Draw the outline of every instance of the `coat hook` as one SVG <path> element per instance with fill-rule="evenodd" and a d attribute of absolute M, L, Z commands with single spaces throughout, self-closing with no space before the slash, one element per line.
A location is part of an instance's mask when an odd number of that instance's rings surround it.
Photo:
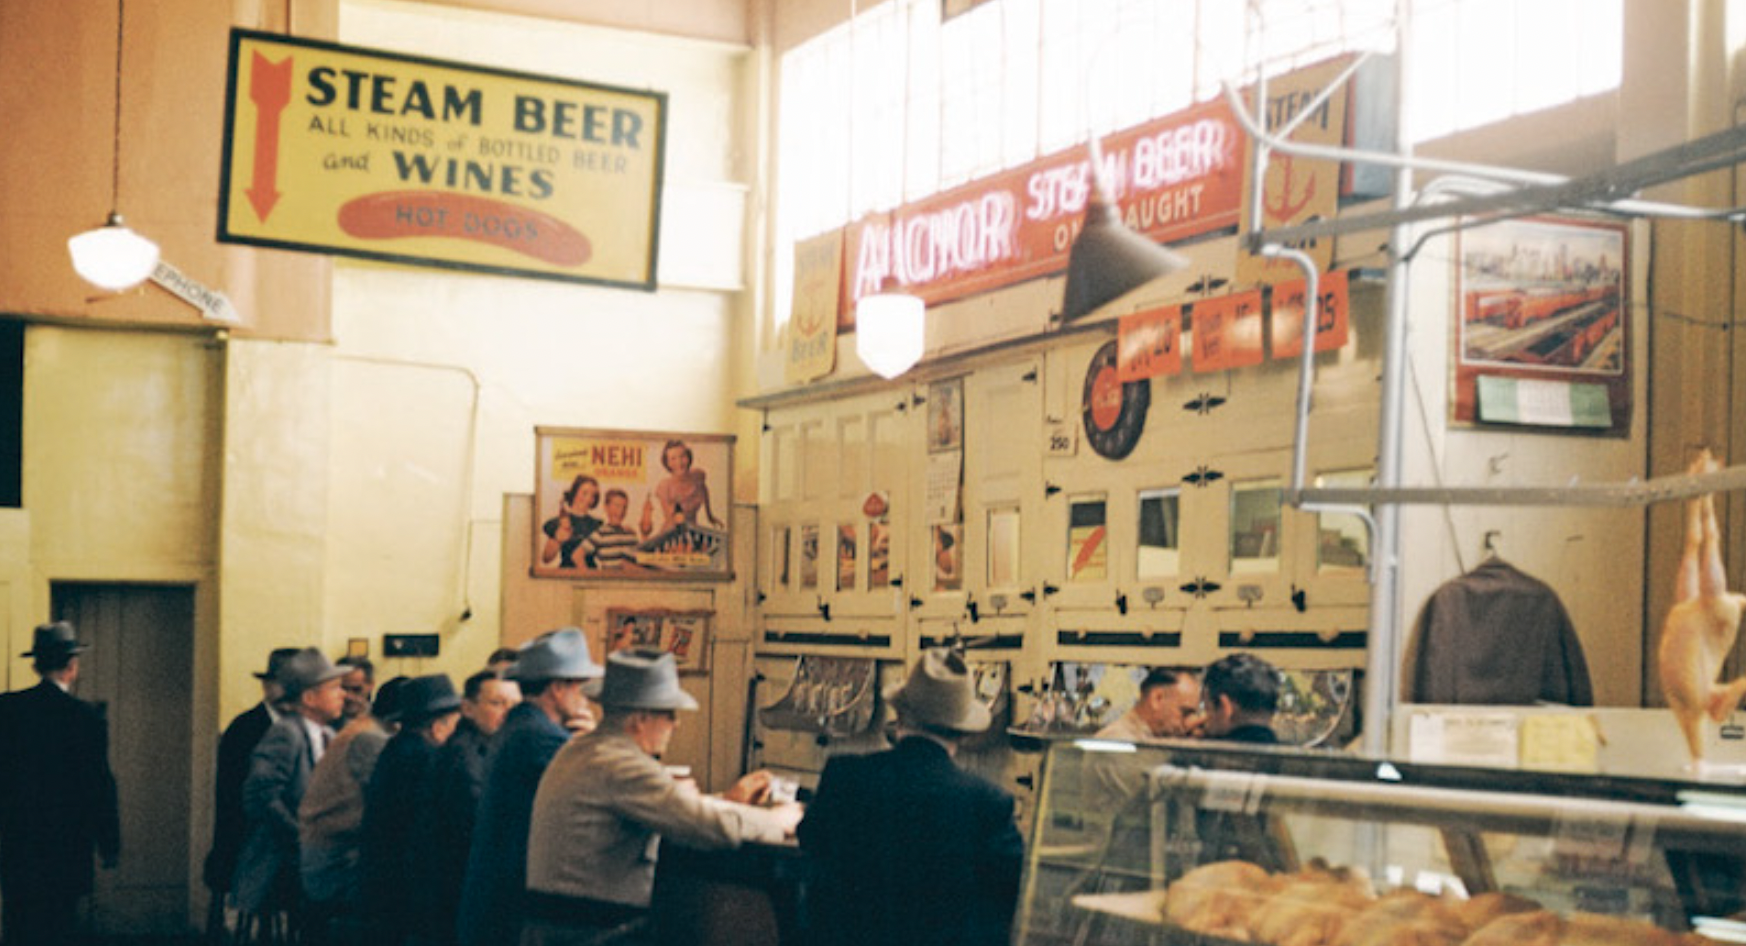
<path fill-rule="evenodd" d="M 1498 554 L 1498 541 L 1501 537 L 1501 531 L 1494 529 L 1485 531 L 1482 541 L 1482 548 L 1484 553 L 1488 556 L 1494 556 Z"/>

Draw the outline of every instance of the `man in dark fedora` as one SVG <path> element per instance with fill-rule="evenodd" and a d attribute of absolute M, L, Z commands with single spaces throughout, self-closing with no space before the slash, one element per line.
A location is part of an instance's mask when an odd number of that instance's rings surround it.
<path fill-rule="evenodd" d="M 344 694 L 339 682 L 347 668 L 337 666 L 318 649 L 309 646 L 286 659 L 280 677 L 291 710 L 271 726 L 252 754 L 242 796 L 247 828 L 231 890 L 239 911 L 239 932 L 248 936 L 251 925 L 276 919 L 278 914 L 295 919 L 299 900 L 299 836 L 298 809 L 313 770 L 333 736 L 331 725 L 343 712 Z"/>
<path fill-rule="evenodd" d="M 954 760 L 961 738 L 990 726 L 990 711 L 975 698 L 971 676 L 961 654 L 940 648 L 923 653 L 904 683 L 885 695 L 896 713 L 898 742 L 891 750 L 864 756 L 839 755 L 828 760 L 797 837 L 813 863 L 814 881 L 808 893 L 813 942 L 825 946 L 872 944 L 1003 946 L 1008 942 L 1019 882 L 1023 844 L 1014 820 L 1014 799 L 1010 794 L 958 767 Z"/>
<path fill-rule="evenodd" d="M 680 687 L 674 655 L 654 649 L 613 652 L 597 692 L 604 716 L 598 729 L 563 746 L 547 770 L 535 798 L 529 844 L 524 946 L 580 946 L 616 928 L 631 936 L 649 906 L 654 882 L 656 845 L 664 838 L 696 849 L 734 848 L 744 841 L 782 842 L 800 821 L 800 806 L 790 802 L 768 808 L 754 807 L 769 790 L 770 774 L 755 771 L 718 798 L 702 795 L 690 782 L 680 782 L 659 762 L 678 724 L 677 712 L 697 709 L 697 702 Z"/>
<path fill-rule="evenodd" d="M 415 872 L 413 833 L 418 814 L 419 791 L 426 780 L 442 745 L 451 737 L 459 721 L 462 701 L 447 674 L 413 677 L 402 686 L 397 700 L 400 728 L 384 748 L 366 790 L 361 853 L 362 905 L 374 946 L 401 946 L 413 927 L 412 890 L 408 883 Z"/>
<path fill-rule="evenodd" d="M 297 648 L 277 648 L 270 653 L 266 670 L 253 674 L 260 683 L 262 694 L 261 702 L 233 718 L 223 731 L 218 748 L 214 796 L 214 822 L 212 843 L 203 866 L 203 880 L 210 893 L 207 933 L 210 942 L 220 942 L 224 935 L 224 908 L 243 841 L 245 821 L 242 805 L 242 787 L 247 775 L 250 756 L 271 725 L 283 714 L 284 688 L 278 677 L 286 661 L 297 652 Z"/>
<path fill-rule="evenodd" d="M 457 921 L 458 942 L 463 946 L 497 946 L 516 943 L 521 923 L 521 905 L 526 878 L 529 826 L 536 790 L 549 762 L 575 731 L 592 729 L 594 717 L 583 688 L 586 681 L 600 678 L 605 670 L 592 660 L 585 637 L 578 628 L 567 627 L 541 636 L 520 649 L 510 672 L 522 689 L 524 700 L 509 713 L 489 762 L 470 848 Z"/>
<path fill-rule="evenodd" d="M 509 713 L 522 701 L 519 684 L 489 667 L 470 676 L 463 685 L 461 718 L 453 735 L 445 742 L 419 791 L 419 812 L 413 834 L 414 870 L 408 882 L 412 890 L 415 934 L 427 946 L 452 946 L 456 941 L 456 918 L 488 759 Z"/>
<path fill-rule="evenodd" d="M 116 790 L 108 759 L 106 723 L 96 708 L 69 693 L 79 676 L 79 654 L 85 650 L 70 623 L 62 621 L 36 627 L 32 649 L 25 652 L 41 681 L 36 687 L 0 696 L 0 878 L 4 942 L 10 946 L 61 946 L 77 942 L 75 908 L 79 898 L 93 889 L 92 857 L 94 849 L 106 868 L 115 866 L 119 851 L 119 823 Z"/>

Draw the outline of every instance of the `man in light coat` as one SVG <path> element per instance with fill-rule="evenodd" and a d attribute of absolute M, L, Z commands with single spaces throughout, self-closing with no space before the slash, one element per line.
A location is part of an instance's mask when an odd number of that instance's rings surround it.
<path fill-rule="evenodd" d="M 580 946 L 618 927 L 634 936 L 651 899 L 658 845 L 663 838 L 691 847 L 713 849 L 734 847 L 745 841 L 780 842 L 792 832 L 802 812 L 792 801 L 766 809 L 752 805 L 770 789 L 769 773 L 752 772 L 719 798 L 702 795 L 691 782 L 678 780 L 659 762 L 677 726 L 677 711 L 697 709 L 697 702 L 680 687 L 673 654 L 635 649 L 611 654 L 598 694 L 605 715 L 598 729 L 563 746 L 545 773 L 535 800 L 528 852 L 527 894 L 523 946 Z"/>

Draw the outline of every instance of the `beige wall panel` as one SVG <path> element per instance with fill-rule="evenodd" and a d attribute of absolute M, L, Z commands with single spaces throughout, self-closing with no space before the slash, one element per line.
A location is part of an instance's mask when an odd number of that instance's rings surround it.
<path fill-rule="evenodd" d="M 220 605 L 225 636 L 219 662 L 220 710 L 225 719 L 261 698 L 252 674 L 264 667 L 268 651 L 277 646 L 320 645 L 334 654 L 346 635 L 341 631 L 328 632 L 323 612 L 328 536 L 328 458 L 331 433 L 329 349 L 308 345 L 233 341 L 228 349 L 223 502 L 219 520 L 222 536 Z"/>
<path fill-rule="evenodd" d="M 217 449 L 220 417 L 222 354 L 202 337 L 162 334 L 134 334 L 40 327 L 27 332 L 24 458 L 24 505 L 33 519 L 31 554 L 37 568 L 51 579 L 91 574 L 109 579 L 145 578 L 166 569 L 209 567 L 214 559 L 215 536 L 209 515 L 217 495 L 220 472 Z"/>
<path fill-rule="evenodd" d="M 10 0 L 0 7 L 0 114 L 6 115 L 7 132 L 0 147 L 0 310 L 25 314 L 149 324 L 202 325 L 198 311 L 151 285 L 119 295 L 100 292 L 76 277 L 67 255 L 66 238 L 102 224 L 110 208 L 115 113 L 115 7 L 53 0 Z M 193 279 L 230 295 L 246 323 L 238 332 L 286 338 L 323 338 L 327 335 L 324 257 L 221 246 L 214 238 L 221 147 L 228 34 L 233 15 L 253 15 L 254 4 L 220 4 L 202 0 L 160 0 L 129 6 L 124 48 L 118 206 L 130 226 L 159 243 L 163 257 Z"/>

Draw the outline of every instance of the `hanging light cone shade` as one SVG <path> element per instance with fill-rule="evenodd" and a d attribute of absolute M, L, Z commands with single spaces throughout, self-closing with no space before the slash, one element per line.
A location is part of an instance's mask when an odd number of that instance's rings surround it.
<path fill-rule="evenodd" d="M 925 341 L 925 304 L 919 297 L 888 290 L 861 298 L 856 308 L 856 353 L 865 365 L 878 375 L 888 379 L 897 377 L 915 365 L 924 353 Z"/>
<path fill-rule="evenodd" d="M 104 226 L 76 235 L 67 241 L 74 269 L 85 280 L 101 288 L 112 291 L 121 291 L 133 287 L 151 275 L 159 259 L 159 248 L 155 243 L 126 227 L 119 214 L 112 212 Z"/>
<path fill-rule="evenodd" d="M 1061 319 L 1064 323 L 1084 317 L 1124 294 L 1157 278 L 1185 268 L 1189 264 L 1186 258 L 1132 231 L 1122 224 L 1112 205 L 1100 198 L 1088 202 L 1085 222 L 1070 251 Z"/>

